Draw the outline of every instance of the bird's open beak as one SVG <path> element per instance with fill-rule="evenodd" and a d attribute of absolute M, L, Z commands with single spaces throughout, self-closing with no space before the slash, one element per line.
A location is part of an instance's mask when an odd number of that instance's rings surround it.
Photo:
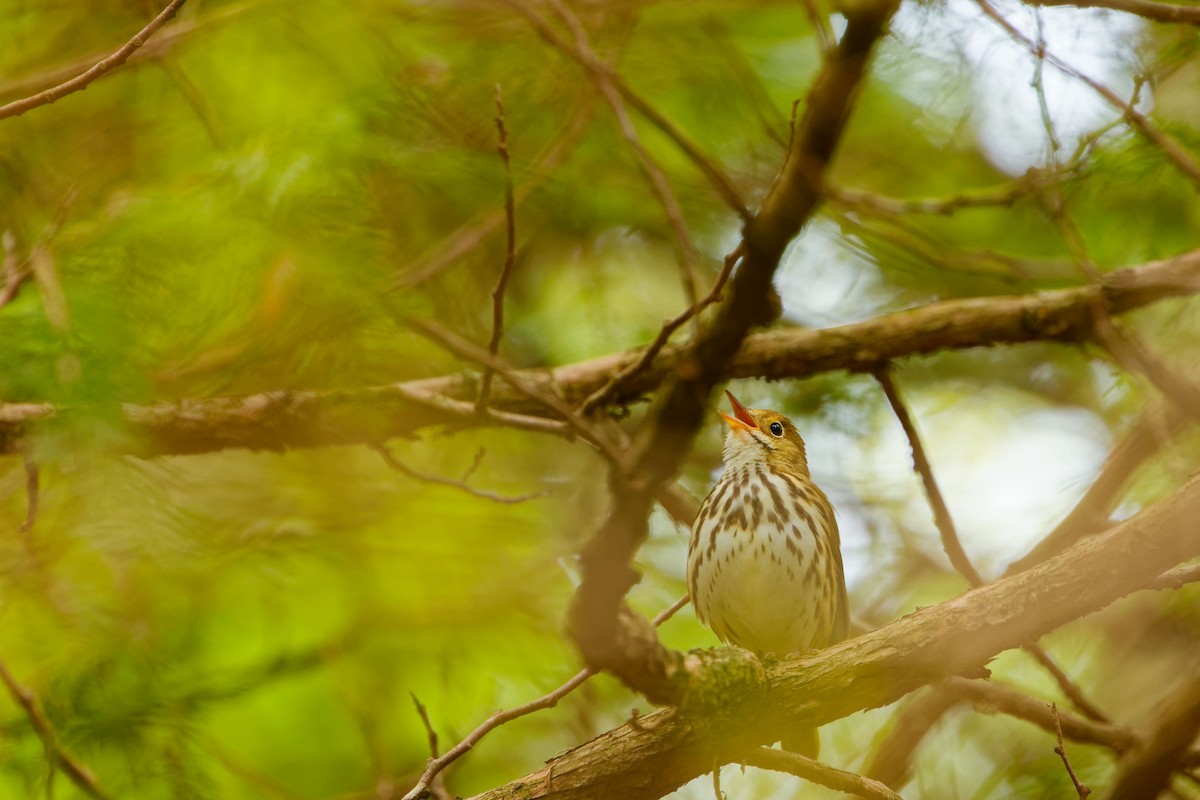
<path fill-rule="evenodd" d="M 758 429 L 758 425 L 748 411 L 729 390 L 726 390 L 726 394 L 730 402 L 735 415 L 731 417 L 723 412 L 718 411 L 719 414 L 730 427 L 732 430 Z"/>

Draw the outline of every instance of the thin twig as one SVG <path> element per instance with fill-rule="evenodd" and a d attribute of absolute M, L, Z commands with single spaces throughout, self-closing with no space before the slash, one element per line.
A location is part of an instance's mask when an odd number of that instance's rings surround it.
<path fill-rule="evenodd" d="M 505 224 L 507 216 L 504 209 L 497 209 L 478 214 L 461 225 L 404 269 L 393 284 L 392 289 L 403 289 L 417 285 L 439 274 L 477 247 L 489 236 Z M 521 186 L 515 191 L 514 204 L 519 208 L 554 172 L 576 148 L 587 129 L 592 117 L 593 98 L 588 96 L 561 130 L 556 133 L 550 144 L 537 155 L 532 166 L 522 170 Z"/>
<path fill-rule="evenodd" d="M 566 423 L 547 418 L 489 408 L 483 419 L 517 429 L 559 436 L 570 440 L 575 438 L 575 433 Z M 455 415 L 476 423 L 479 418 L 475 411 L 475 403 L 449 397 L 440 393 L 424 391 L 400 384 L 395 384 L 391 388 L 407 400 L 446 413 Z"/>
<path fill-rule="evenodd" d="M 4 662 L 0 660 L 0 679 L 4 684 L 13 700 L 20 706 L 43 745 L 46 755 L 52 766 L 58 767 L 83 792 L 94 800 L 108 800 L 109 796 L 102 788 L 93 773 L 69 752 L 58 737 L 36 696 L 32 691 L 18 683 L 9 671 Z"/>
<path fill-rule="evenodd" d="M 1154 144 L 1194 183 L 1200 186 L 1200 166 L 1175 138 L 1163 131 L 1106 85 L 1094 79 L 1048 52 L 1043 51 L 1045 61 L 1064 73 L 1084 83 L 1122 114 L 1124 120 L 1147 140 Z M 983 12 L 1005 30 L 1010 37 L 1030 51 L 1036 57 L 1039 53 L 1038 45 L 1016 28 L 986 0 L 975 0 Z"/>
<path fill-rule="evenodd" d="M 606 67 L 591 67 L 602 63 L 592 50 L 586 30 L 578 18 L 562 0 L 546 0 L 551 8 L 571 33 L 577 50 L 586 57 L 585 65 L 616 118 L 619 130 L 637 159 L 661 205 L 675 239 L 681 277 L 686 299 L 690 306 L 698 302 L 695 273 L 699 255 L 688 231 L 682 210 L 670 186 L 665 173 L 643 145 L 629 115 L 623 98 L 611 79 L 611 70 Z M 509 0 L 526 17 L 538 15 L 521 0 Z"/>
<path fill-rule="evenodd" d="M 71 187 L 63 196 L 51 220 L 38 240 L 23 260 L 18 256 L 16 239 L 11 231 L 6 230 L 1 238 L 4 252 L 3 265 L 4 284 L 0 291 L 0 309 L 11 302 L 17 295 L 23 283 L 35 276 L 35 267 L 48 253 L 51 244 L 60 231 L 77 196 L 76 187 Z M 47 315 L 51 316 L 51 309 L 47 307 Z"/>
<path fill-rule="evenodd" d="M 1032 169 L 1008 185 L 991 188 L 968 191 L 944 198 L 895 198 L 857 189 L 827 184 L 824 188 L 827 197 L 840 205 L 893 216 L 916 214 L 948 216 L 961 210 L 994 207 L 1010 207 L 1019 200 L 1037 191 L 1045 185 L 1066 181 L 1077 173 L 1065 169 L 1061 172 L 1054 173 L 1036 169 Z"/>
<path fill-rule="evenodd" d="M 173 21 L 156 34 L 153 39 L 130 56 L 124 66 L 129 68 L 164 55 L 178 43 L 198 33 L 206 33 L 263 4 L 263 0 L 249 0 L 245 2 L 225 4 L 216 9 L 206 10 L 205 16 Z M 33 74 L 0 81 L 0 97 L 21 96 L 36 93 L 71 79 L 109 54 L 104 51 L 91 53 L 62 62 Z"/>
<path fill-rule="evenodd" d="M 577 433 L 592 443 L 613 464 L 621 463 L 621 455 L 612 441 L 596 424 L 576 413 L 574 409 L 564 401 L 543 391 L 518 375 L 504 361 L 429 320 L 410 318 L 406 322 L 412 329 L 442 346 L 459 357 L 491 369 L 518 392 L 560 415 L 565 423 Z"/>
<path fill-rule="evenodd" d="M 600 61 L 590 52 L 573 45 L 560 35 L 546 20 L 531 9 L 521 0 L 507 0 L 508 4 L 528 20 L 546 42 L 594 74 L 601 74 L 630 105 L 676 144 L 707 178 L 721 196 L 743 221 L 749 221 L 753 216 L 739 194 L 733 182 L 720 166 L 652 105 L 629 87 L 620 76 L 606 64 Z"/>
<path fill-rule="evenodd" d="M 410 696 L 426 730 L 427 738 L 431 759 L 437 759 L 439 755 L 438 736 L 430 720 L 426 707 L 421 703 L 416 694 L 410 691 Z M 436 798 L 448 798 L 452 795 L 444 787 L 444 774 L 440 773 L 433 778 L 429 787 Z M 387 797 L 393 796 L 389 790 Z"/>
<path fill-rule="evenodd" d="M 1200 7 L 1163 3 L 1152 0 L 1023 0 L 1026 4 L 1044 6 L 1072 6 L 1082 8 L 1101 8 L 1120 11 L 1158 22 L 1195 25 L 1200 25 Z"/>
<path fill-rule="evenodd" d="M 598 389 L 580 404 L 579 413 L 586 415 L 608 403 L 628 381 L 650 366 L 669 340 L 671 335 L 689 319 L 697 318 L 704 308 L 718 301 L 732 271 L 742 252 L 742 248 L 740 244 L 735 250 L 725 257 L 722 268 L 708 293 L 675 317 L 665 322 L 656 337 L 640 354 L 638 359 L 625 368 L 616 373 L 610 381 Z"/>
<path fill-rule="evenodd" d="M 431 758 L 415 786 L 401 800 L 414 800 L 426 796 L 434 780 L 441 772 L 475 746 L 492 730 L 513 720 L 537 711 L 554 707 L 564 698 L 598 672 L 586 667 L 577 673 L 562 685 L 537 699 L 511 709 L 497 711 L 487 718 L 458 743 L 441 755 Z M 652 624 L 658 627 L 686 604 L 689 598 L 685 595 L 655 617 Z"/>
<path fill-rule="evenodd" d="M 1090 795 L 1092 790 L 1080 782 L 1065 752 L 1065 747 L 1061 725 L 1056 704 L 1051 703 L 1050 708 L 1054 723 L 1057 744 L 1054 751 L 1061 759 L 1068 774 L 1078 794 L 1078 800 L 1085 800 Z"/>
<path fill-rule="evenodd" d="M 874 374 L 909 441 L 915 470 L 923 483 L 942 542 L 943 548 L 955 569 L 975 587 L 982 586 L 985 582 L 968 558 L 962 546 L 948 508 L 938 486 L 915 423 L 897 388 L 888 366 L 884 365 Z M 1033 642 L 1022 647 L 1049 671 L 1068 698 L 1093 719 L 1106 720 L 1106 716 L 1093 704 L 1089 702 L 1078 687 L 1037 643 Z"/>
<path fill-rule="evenodd" d="M 954 568 L 974 586 L 981 586 L 985 581 L 974 567 L 963 549 L 947 506 L 935 479 L 923 445 L 912 418 L 899 393 L 888 366 L 884 365 L 874 375 L 890 405 L 909 442 L 913 461 L 913 468 L 921 480 L 932 510 L 935 524 L 940 534 L 943 548 Z"/>
<path fill-rule="evenodd" d="M 17 295 L 22 284 L 27 280 L 31 273 L 27 268 L 27 263 L 23 264 L 17 252 L 17 239 L 11 230 L 5 230 L 0 237 L 0 244 L 3 250 L 2 275 L 3 279 L 3 285 L 0 289 L 0 309 L 11 302 Z"/>
<path fill-rule="evenodd" d="M 836 39 L 828 19 L 822 12 L 818 5 L 816 0 L 802 0 L 806 12 L 813 27 L 819 48 L 822 56 L 828 55 L 836 45 Z"/>
<path fill-rule="evenodd" d="M 0 119 L 18 116 L 34 108 L 52 103 L 71 93 L 85 89 L 90 83 L 121 65 L 160 28 L 173 17 L 186 0 L 171 0 L 164 10 L 113 54 L 103 59 L 81 74 L 65 82 L 32 96 L 17 100 L 0 107 Z"/>
<path fill-rule="evenodd" d="M 829 788 L 872 800 L 903 800 L 901 796 L 880 782 L 843 770 L 835 768 L 797 754 L 766 747 L 759 747 L 736 759 L 737 763 L 791 774 Z"/>
<path fill-rule="evenodd" d="M 506 255 L 500 274 L 492 291 L 493 317 L 492 332 L 487 351 L 494 356 L 498 354 L 499 345 L 504 332 L 504 295 L 511 273 L 516 261 L 515 206 L 514 184 L 508 144 L 508 134 L 505 121 L 505 112 L 500 86 L 497 82 L 495 86 L 495 101 L 498 113 L 495 119 L 498 135 L 497 152 L 503 164 L 505 175 L 505 210 Z M 485 367 L 476 404 L 477 411 L 482 412 L 487 406 L 494 371 Z"/>
<path fill-rule="evenodd" d="M 514 504 L 546 496 L 547 492 L 543 491 L 511 496 L 475 488 L 465 482 L 418 471 L 398 460 L 385 444 L 374 444 L 369 446 L 377 452 L 390 467 L 420 482 L 445 486 L 457 489 L 476 497 L 503 504 Z"/>
<path fill-rule="evenodd" d="M 1107 722 L 1111 721 L 1107 715 L 1087 698 L 1079 687 L 1039 644 L 1035 643 L 1025 644 L 1022 649 L 1031 654 L 1053 677 L 1066 697 L 1087 717 L 1098 722 Z"/>
<path fill-rule="evenodd" d="M 1140 373 L 1168 400 L 1183 413 L 1195 420 L 1200 420 L 1200 387 L 1168 366 L 1131 332 L 1116 325 L 1108 316 L 1098 317 L 1094 329 L 1094 339 L 1129 371 Z"/>
<path fill-rule="evenodd" d="M 28 453 L 23 453 L 23 460 L 26 477 L 27 512 L 20 529 L 22 533 L 29 533 L 35 524 L 39 507 L 39 467 L 37 463 Z"/>

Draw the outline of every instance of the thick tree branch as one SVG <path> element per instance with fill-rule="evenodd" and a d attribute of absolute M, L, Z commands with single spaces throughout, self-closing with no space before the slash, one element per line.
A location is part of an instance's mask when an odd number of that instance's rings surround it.
<path fill-rule="evenodd" d="M 622 726 L 555 758 L 537 772 L 480 796 L 480 800 L 511 798 L 581 799 L 602 796 L 636 799 L 657 797 L 712 769 L 715 761 L 726 764 L 750 746 L 777 740 L 783 724 L 823 724 L 863 709 L 885 705 L 923 685 L 976 668 L 997 653 L 1021 645 L 1156 581 L 1162 572 L 1200 553 L 1200 480 L 1199 476 L 1167 498 L 1099 536 L 1079 544 L 1034 569 L 973 590 L 957 598 L 918 611 L 877 630 L 814 654 L 763 667 L 753 658 L 731 649 L 690 653 L 686 658 L 686 692 L 681 710 L 667 709 L 645 717 L 640 727 Z M 1064 734 L 1071 728 L 1064 713 Z"/>
<path fill-rule="evenodd" d="M 81 74 L 65 82 L 32 96 L 17 100 L 0 107 L 0 119 L 18 116 L 34 108 L 52 103 L 71 93 L 85 89 L 90 83 L 123 64 L 138 49 L 160 28 L 170 20 L 184 4 L 187 0 L 173 0 L 149 23 L 113 54 L 103 59 Z"/>
<path fill-rule="evenodd" d="M 1109 314 L 1120 314 L 1166 298 L 1190 295 L 1200 291 L 1200 249 L 1168 259 L 1106 274 L 1102 287 L 1086 286 L 1021 295 L 943 301 L 845 326 L 816 330 L 782 328 L 748 336 L 728 369 L 730 378 L 801 378 L 837 370 L 871 372 L 884 361 L 947 350 L 1038 341 L 1081 342 L 1091 336 L 1093 295 L 1100 294 Z M 247 396 L 181 400 L 150 405 L 122 404 L 126 438 L 105 443 L 108 450 L 145 456 L 206 453 L 233 447 L 279 451 L 291 448 L 380 442 L 437 425 L 481 424 L 474 414 L 477 380 L 460 374 L 354 390 L 266 392 Z M 573 407 L 609 382 L 626 365 L 638 361 L 640 349 L 553 368 L 515 371 L 520 380 L 554 394 Z M 64 428 L 85 411 L 43 403 L 0 403 L 0 453 L 19 453 L 27 437 Z M 563 424 L 546 418 L 544 407 L 505 383 L 493 387 L 489 415 L 498 423 L 562 434 Z M 667 345 L 653 363 L 626 380 L 611 402 L 630 403 L 685 366 L 685 348 Z"/>

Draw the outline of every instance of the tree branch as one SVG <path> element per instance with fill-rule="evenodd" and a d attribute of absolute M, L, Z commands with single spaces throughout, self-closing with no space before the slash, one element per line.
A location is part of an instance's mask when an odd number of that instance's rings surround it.
<path fill-rule="evenodd" d="M 898 794 L 880 782 L 851 773 L 793 753 L 766 747 L 759 747 L 737 758 L 737 763 L 791 774 L 832 789 L 845 792 L 854 792 L 857 796 L 871 800 L 904 800 Z"/>
<path fill-rule="evenodd" d="M 1060 757 L 1067 772 L 1076 790 L 1079 800 L 1085 800 L 1090 795 L 1092 790 L 1080 781 L 1067 756 L 1059 714 L 1056 704 L 1051 703 L 1050 708 L 1055 728 L 1056 740 L 1056 746 L 1054 752 Z"/>
<path fill-rule="evenodd" d="M 506 255 L 496 283 L 491 293 L 493 310 L 492 332 L 487 351 L 493 356 L 497 356 L 504 331 L 504 296 L 516 259 L 515 205 L 514 185 L 508 142 L 508 135 L 500 83 L 495 86 L 495 102 L 497 109 L 495 120 L 498 136 L 497 152 L 502 162 L 505 175 L 504 211 L 505 215 Z M 492 369 L 485 369 L 476 403 L 476 411 L 481 412 L 487 408 L 493 373 Z"/>
<path fill-rule="evenodd" d="M 1082 8 L 1102 8 L 1120 11 L 1162 23 L 1180 23 L 1200 26 L 1200 7 L 1176 5 L 1145 0 L 1022 0 L 1027 4 L 1037 6 L 1070 6 Z"/>
<path fill-rule="evenodd" d="M 800 378 L 837 370 L 871 372 L 883 361 L 949 350 L 1037 341 L 1087 341 L 1092 329 L 1092 303 L 1098 293 L 1110 314 L 1122 313 L 1167 298 L 1200 292 L 1200 249 L 1176 257 L 1106 274 L 1101 286 L 1085 286 L 1020 295 L 943 301 L 849 325 L 817 330 L 782 328 L 748 336 L 728 369 L 729 377 Z M 494 385 L 488 418 L 478 419 L 473 413 L 478 381 L 459 374 L 360 389 L 325 391 L 277 391 L 244 396 L 191 399 L 147 405 L 123 404 L 120 409 L 128 436 L 105 444 L 110 451 L 146 456 L 205 453 L 230 448 L 282 451 L 291 448 L 380 442 L 436 425 L 508 424 L 563 435 L 562 423 L 546 418 L 545 408 L 509 385 Z M 511 374 L 529 385 L 555 393 L 573 407 L 602 387 L 641 351 L 633 350 L 550 369 L 516 370 Z M 41 403 L 0 403 L 0 453 L 19 453 L 28 437 L 65 429 L 88 410 Z M 681 369 L 686 371 L 685 348 L 667 345 L 649 367 L 632 376 L 610 402 L 630 403 Z"/>
<path fill-rule="evenodd" d="M 85 89 L 90 83 L 123 64 L 139 48 L 160 28 L 173 17 L 186 0 L 171 0 L 164 10 L 113 54 L 103 59 L 81 74 L 65 82 L 29 97 L 14 101 L 0 107 L 0 119 L 18 116 L 34 108 L 52 103 L 71 93 Z"/>
<path fill-rule="evenodd" d="M 98 781 L 89 769 L 75 758 L 62 743 L 33 692 L 17 682 L 4 663 L 0 660 L 0 680 L 5 686 L 12 699 L 20 706 L 43 745 L 48 760 L 53 768 L 60 768 L 80 791 L 94 800 L 108 800 L 109 796 L 101 787 Z"/>

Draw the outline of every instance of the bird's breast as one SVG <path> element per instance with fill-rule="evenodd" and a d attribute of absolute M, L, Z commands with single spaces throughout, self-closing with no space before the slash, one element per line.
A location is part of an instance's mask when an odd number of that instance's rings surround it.
<path fill-rule="evenodd" d="M 760 654 L 773 653 L 780 656 L 827 644 L 834 624 L 837 596 L 833 573 L 834 520 L 830 504 L 809 480 L 756 467 L 727 470 L 702 505 L 693 528 L 688 557 L 688 585 L 697 616 L 725 642 L 739 645 Z"/>

